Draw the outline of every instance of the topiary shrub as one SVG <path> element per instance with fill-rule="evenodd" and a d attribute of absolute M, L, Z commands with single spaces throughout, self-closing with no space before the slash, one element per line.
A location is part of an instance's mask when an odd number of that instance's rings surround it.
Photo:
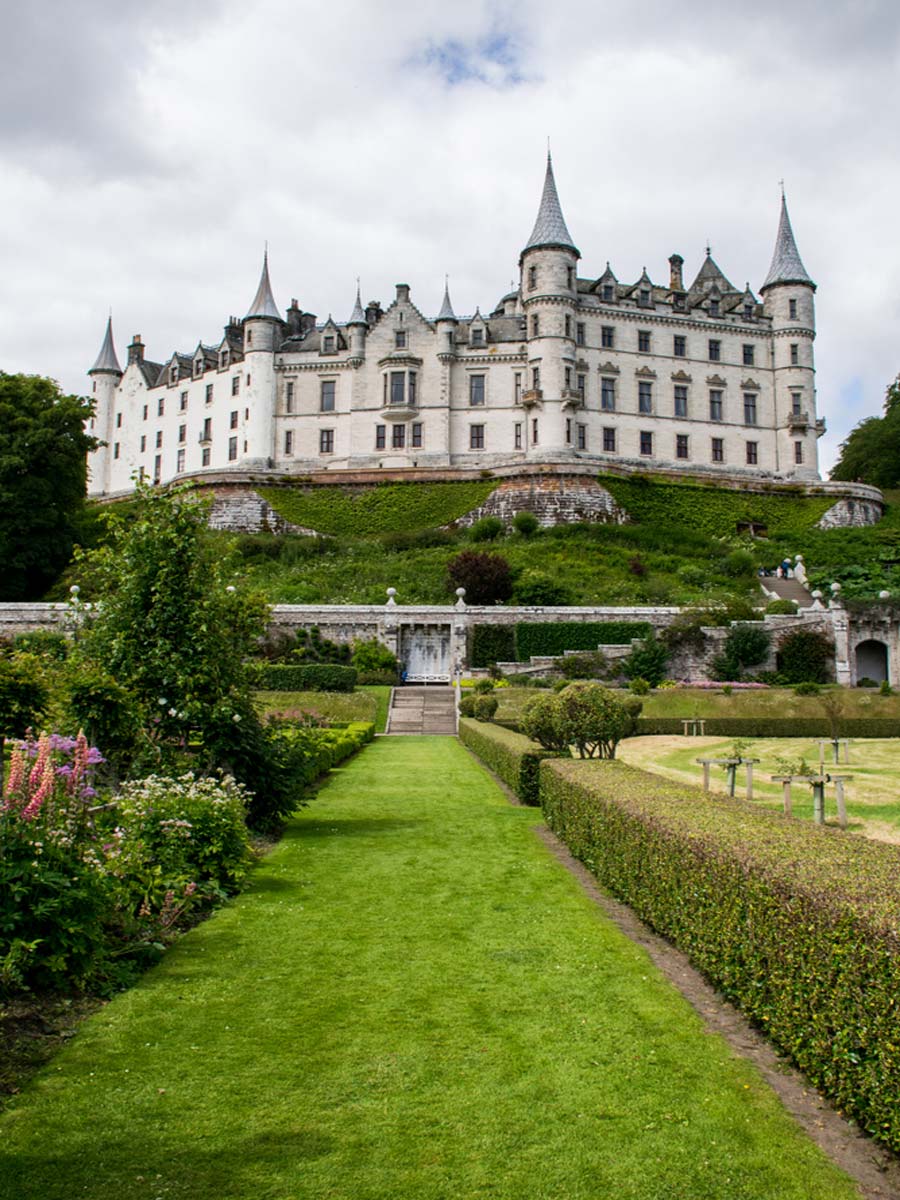
<path fill-rule="evenodd" d="M 536 516 L 530 512 L 524 511 L 516 513 L 513 518 L 512 525 L 515 531 L 524 538 L 531 538 L 540 530 L 540 524 Z"/>
<path fill-rule="evenodd" d="M 834 656 L 834 646 L 831 640 L 821 633 L 808 630 L 795 630 L 787 635 L 779 644 L 776 656 L 776 665 L 785 682 L 791 684 L 810 681 L 820 683 L 828 683 Z"/>
<path fill-rule="evenodd" d="M 459 705 L 459 716 L 473 719 L 475 715 L 475 704 L 477 697 L 474 695 L 465 695 L 460 698 Z"/>
<path fill-rule="evenodd" d="M 476 542 L 494 541 L 504 533 L 504 524 L 500 518 L 493 516 L 484 516 L 473 523 L 469 530 L 469 537 L 471 541 Z"/>
<path fill-rule="evenodd" d="M 474 690 L 477 695 L 485 694 L 489 694 L 493 692 L 495 687 L 494 679 L 487 678 L 489 679 L 480 679 L 475 682 L 474 686 Z"/>
<path fill-rule="evenodd" d="M 478 721 L 487 722 L 491 721 L 494 717 L 499 706 L 499 701 L 494 695 L 484 694 L 479 694 L 474 699 L 473 715 Z"/>
<path fill-rule="evenodd" d="M 798 683 L 794 688 L 795 695 L 802 696 L 819 695 L 821 690 L 820 686 L 817 682 L 809 681 L 805 681 Z"/>

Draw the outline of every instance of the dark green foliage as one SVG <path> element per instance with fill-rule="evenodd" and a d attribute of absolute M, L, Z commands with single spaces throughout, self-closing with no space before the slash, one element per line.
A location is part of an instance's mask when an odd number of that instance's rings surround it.
<path fill-rule="evenodd" d="M 500 518 L 493 516 L 484 516 L 472 524 L 469 529 L 469 537 L 471 541 L 476 542 L 494 541 L 504 533 L 504 524 Z"/>
<path fill-rule="evenodd" d="M 708 736 L 739 738 L 823 738 L 833 736 L 828 716 L 779 718 L 763 715 L 759 716 L 747 715 L 733 718 L 714 717 L 704 718 L 704 730 Z M 840 722 L 841 737 L 854 738 L 889 738 L 900 737 L 900 720 L 893 718 L 865 718 L 845 717 Z M 653 735 L 674 735 L 683 733 L 683 719 L 652 716 L 640 717 L 636 731 L 638 736 Z"/>
<path fill-rule="evenodd" d="M 379 674 L 389 676 L 391 682 L 396 682 L 398 667 L 398 662 L 396 657 L 390 649 L 377 639 L 372 639 L 353 643 L 351 663 L 361 676 L 366 675 Z"/>
<path fill-rule="evenodd" d="M 538 746 L 523 735 L 492 724 L 480 723 L 470 719 L 461 719 L 459 723 L 459 738 L 491 770 L 498 775 L 524 804 L 534 806 L 539 805 L 538 771 L 540 762 L 545 758 L 553 757 L 553 753 Z"/>
<path fill-rule="evenodd" d="M 491 721 L 495 715 L 499 706 L 499 702 L 496 696 L 488 694 L 476 695 L 473 710 L 473 715 L 478 721 L 485 722 Z"/>
<path fill-rule="evenodd" d="M 513 588 L 511 571 L 507 560 L 500 555 L 467 550 L 457 555 L 449 561 L 447 585 L 449 592 L 461 587 L 466 589 L 465 602 L 472 605 L 492 605 L 510 600 Z"/>
<path fill-rule="evenodd" d="M 301 628 L 296 631 L 294 648 L 290 655 L 293 660 L 304 663 L 333 663 L 347 665 L 351 662 L 352 648 L 348 643 L 337 643 L 322 636 L 318 626 L 313 626 L 309 630 Z"/>
<path fill-rule="evenodd" d="M 525 606 L 564 606 L 573 604 L 572 593 L 566 586 L 555 579 L 536 571 L 525 571 L 516 581 L 514 593 L 514 603 Z"/>
<path fill-rule="evenodd" d="M 623 662 L 623 671 L 627 678 L 639 678 L 646 681 L 652 686 L 657 686 L 665 678 L 669 657 L 669 652 L 666 644 L 651 633 L 641 640 L 632 650 L 630 654 Z"/>
<path fill-rule="evenodd" d="M 459 703 L 459 717 L 474 718 L 475 714 L 475 704 L 477 696 L 473 694 L 461 696 Z"/>
<path fill-rule="evenodd" d="M 145 714 L 135 697 L 100 667 L 90 661 L 80 661 L 65 674 L 65 707 L 72 734 L 82 730 L 93 745 L 101 746 L 113 776 L 118 776 L 130 763 L 141 740 Z"/>
<path fill-rule="evenodd" d="M 385 550 L 396 553 L 451 546 L 459 539 L 455 531 L 437 528 L 411 532 L 394 532 L 382 535 L 380 541 Z"/>
<path fill-rule="evenodd" d="M 518 623 L 515 628 L 517 660 L 525 663 L 533 656 L 562 656 L 566 650 L 580 650 L 595 651 L 599 645 L 627 644 L 636 638 L 645 637 L 651 632 L 651 627 L 645 622 L 612 621 L 608 622 L 552 622 Z"/>
<path fill-rule="evenodd" d="M 24 736 L 27 729 L 37 723 L 47 708 L 50 696 L 40 660 L 35 655 L 19 653 L 8 656 L 0 655 L 0 752 L 3 738 Z M 0 760 L 0 773 L 2 773 L 2 760 Z"/>
<path fill-rule="evenodd" d="M 513 625 L 477 624 L 471 629 L 469 641 L 469 663 L 474 668 L 487 668 L 491 663 L 516 661 L 515 630 Z"/>
<path fill-rule="evenodd" d="M 884 404 L 884 417 L 869 417 L 855 427 L 841 447 L 841 456 L 831 473 L 832 480 L 860 480 L 880 488 L 893 488 L 900 485 L 900 380 L 896 380 L 888 387 Z"/>
<path fill-rule="evenodd" d="M 724 575 L 733 577 L 748 576 L 754 573 L 756 566 L 754 556 L 748 549 L 737 549 L 729 553 L 722 561 L 721 568 Z"/>
<path fill-rule="evenodd" d="M 27 653 L 46 660 L 57 663 L 66 661 L 68 656 L 71 644 L 68 638 L 63 633 L 52 630 L 39 629 L 17 635 L 13 640 L 13 651 Z"/>
<path fill-rule="evenodd" d="M 606 673 L 609 664 L 605 655 L 599 651 L 566 654 L 558 664 L 560 673 L 566 680 L 587 679 L 599 679 Z"/>
<path fill-rule="evenodd" d="M 318 663 L 297 664 L 264 664 L 259 667 L 256 677 L 256 686 L 263 690 L 282 691 L 294 691 L 353 692 L 357 682 L 357 670 L 353 667 L 338 664 Z"/>
<path fill-rule="evenodd" d="M 737 624 L 732 627 L 725 640 L 722 651 L 713 661 L 711 668 L 711 678 L 721 680 L 741 680 L 746 669 L 760 665 L 766 660 L 771 644 L 771 637 L 768 631 L 759 624 Z"/>
<path fill-rule="evenodd" d="M 489 678 L 487 679 L 479 679 L 474 685 L 474 690 L 476 694 L 489 694 L 493 692 L 495 688 L 494 681 Z"/>
<path fill-rule="evenodd" d="M 529 538 L 537 534 L 540 528 L 540 524 L 537 517 L 531 512 L 523 511 L 515 514 L 512 523 L 513 528 L 518 534 L 524 538 Z"/>
<path fill-rule="evenodd" d="M 680 948 L 725 997 L 740 1006 L 836 1105 L 895 1151 L 900 1149 L 900 1053 L 896 1036 L 896 999 L 900 986 L 900 957 L 896 925 L 900 902 L 897 848 L 796 822 L 738 800 L 710 799 L 700 789 L 682 786 L 617 763 L 558 763 L 545 763 L 540 770 L 541 799 L 548 824 L 602 884 L 656 930 Z"/>
<path fill-rule="evenodd" d="M 797 605 L 795 601 L 784 599 L 776 599 L 768 602 L 765 610 L 766 614 L 779 615 L 794 615 L 797 611 Z"/>
<path fill-rule="evenodd" d="M 808 682 L 827 683 L 834 654 L 834 644 L 823 634 L 807 630 L 797 630 L 787 635 L 781 642 L 776 653 L 776 667 L 786 684 Z"/>
<path fill-rule="evenodd" d="M 614 692 L 596 683 L 584 681 L 572 683 L 560 692 L 556 700 L 561 706 L 564 720 L 568 726 L 570 742 L 577 748 L 580 758 L 615 758 L 617 744 L 633 731 L 635 721 L 641 710 L 641 703 L 633 697 L 629 706 Z"/>
<path fill-rule="evenodd" d="M 387 483 L 364 487 L 310 486 L 305 488 L 285 486 L 259 488 L 259 492 L 281 516 L 293 524 L 323 533 L 342 536 L 368 536 L 392 533 L 409 533 L 448 524 L 483 504 L 498 484 L 495 480 L 473 482 L 419 483 Z"/>
<path fill-rule="evenodd" d="M 0 374 L 0 584 L 0 601 L 38 600 L 69 561 L 76 538 L 77 523 L 85 505 L 86 479 L 86 454 L 97 442 L 84 431 L 93 410 L 88 399 L 64 394 L 54 381 L 36 376 Z"/>
<path fill-rule="evenodd" d="M 821 690 L 819 683 L 811 681 L 805 681 L 799 683 L 795 686 L 794 690 L 797 695 L 804 696 L 819 695 Z"/>

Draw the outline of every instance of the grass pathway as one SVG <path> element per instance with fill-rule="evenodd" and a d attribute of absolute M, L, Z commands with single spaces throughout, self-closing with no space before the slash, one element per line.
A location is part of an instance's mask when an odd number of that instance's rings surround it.
<path fill-rule="evenodd" d="M 733 1058 L 639 950 L 612 926 L 530 832 L 539 815 L 508 804 L 496 785 L 453 738 L 382 739 L 338 772 L 257 873 L 250 891 L 180 943 L 143 982 L 98 1013 L 0 1119 L 0 1197 L 19 1200 L 176 1200 L 610 1200 L 849 1200 L 857 1191 L 796 1128 L 750 1066 Z"/>

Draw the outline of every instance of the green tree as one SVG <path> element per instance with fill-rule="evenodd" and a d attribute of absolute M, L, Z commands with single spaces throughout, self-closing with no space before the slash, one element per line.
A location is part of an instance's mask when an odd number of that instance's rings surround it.
<path fill-rule="evenodd" d="M 837 480 L 862 481 L 881 488 L 891 488 L 900 485 L 900 376 L 887 389 L 884 405 L 884 416 L 866 418 L 855 427 L 841 447 L 841 456 L 831 473 L 831 478 Z"/>
<path fill-rule="evenodd" d="M 2 790 L 5 741 L 7 737 L 20 737 L 43 716 L 49 702 L 49 692 L 39 658 L 31 654 L 23 653 L 8 655 L 0 654 L 0 790 Z"/>
<path fill-rule="evenodd" d="M 64 394 L 55 382 L 40 376 L 0 374 L 0 599 L 7 601 L 38 599 L 71 558 L 77 522 L 84 507 L 87 475 L 86 455 L 98 442 L 85 432 L 93 404 L 85 398 Z"/>

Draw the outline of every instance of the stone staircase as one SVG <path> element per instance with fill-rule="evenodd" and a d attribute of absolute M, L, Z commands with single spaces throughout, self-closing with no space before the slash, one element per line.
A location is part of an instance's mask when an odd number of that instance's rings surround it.
<path fill-rule="evenodd" d="M 387 735 L 456 735 L 455 689 L 449 686 L 404 686 L 395 688 L 386 731 Z"/>
<path fill-rule="evenodd" d="M 800 608 L 811 608 L 814 602 L 813 598 L 809 590 L 794 578 L 788 578 L 766 577 L 764 581 L 765 590 L 774 593 L 780 599 L 794 600 Z"/>

